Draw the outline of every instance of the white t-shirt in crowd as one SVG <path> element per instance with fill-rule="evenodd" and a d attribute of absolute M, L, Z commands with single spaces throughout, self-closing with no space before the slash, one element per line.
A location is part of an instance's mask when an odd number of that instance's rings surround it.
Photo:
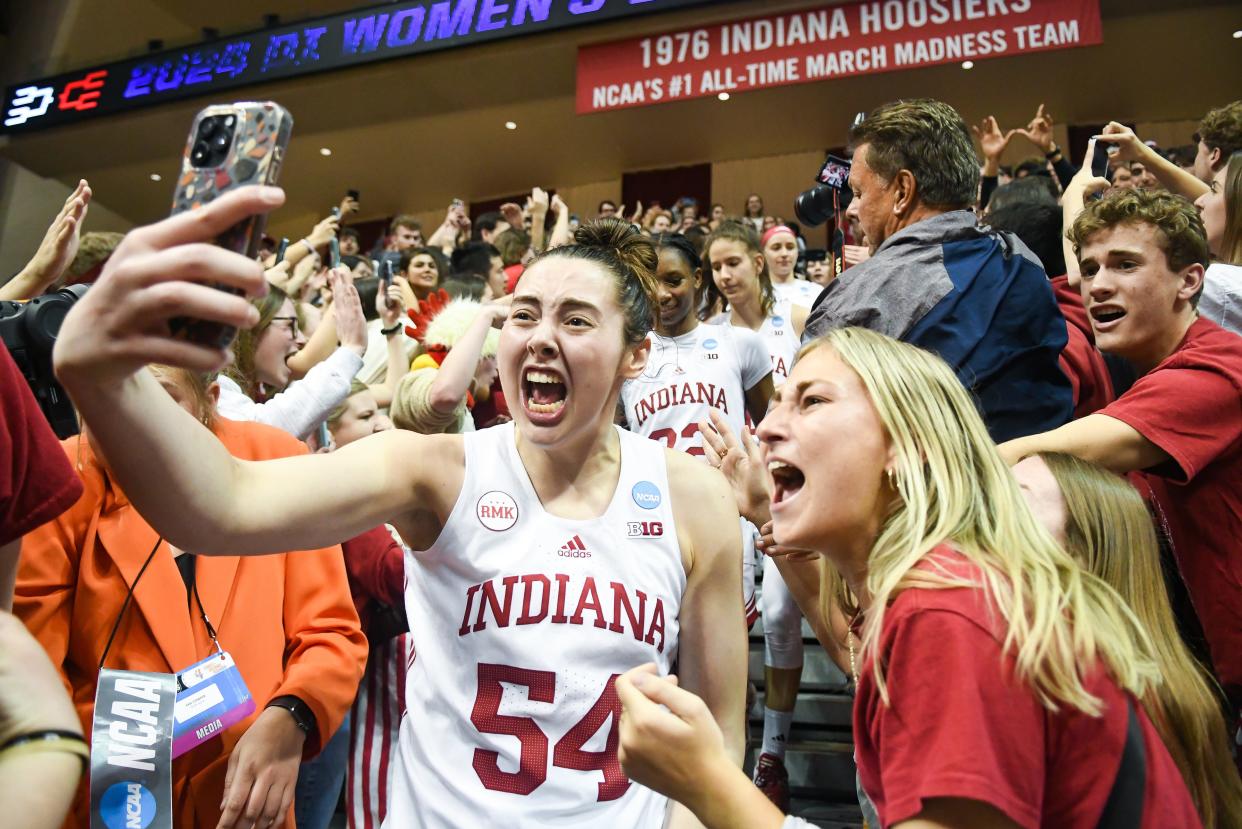
<path fill-rule="evenodd" d="M 1225 329 L 1242 335 L 1242 266 L 1214 263 L 1207 268 L 1204 285 L 1198 307 L 1200 314 Z"/>

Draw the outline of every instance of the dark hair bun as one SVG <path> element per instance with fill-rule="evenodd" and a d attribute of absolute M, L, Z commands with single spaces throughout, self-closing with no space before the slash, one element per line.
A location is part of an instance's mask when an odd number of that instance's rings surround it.
<path fill-rule="evenodd" d="M 656 291 L 655 273 L 658 265 L 658 255 L 652 241 L 627 221 L 611 217 L 606 217 L 581 224 L 575 233 L 574 240 L 576 244 L 585 247 L 601 249 L 612 254 L 628 273 L 639 281 L 643 291 L 653 303 Z"/>

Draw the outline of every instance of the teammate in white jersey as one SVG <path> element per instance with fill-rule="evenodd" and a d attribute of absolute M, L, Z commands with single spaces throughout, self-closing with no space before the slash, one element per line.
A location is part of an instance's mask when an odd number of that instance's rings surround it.
<path fill-rule="evenodd" d="M 420 717 L 416 735 L 403 728 L 387 826 L 404 827 L 665 826 L 665 802 L 645 787 L 628 784 L 617 766 L 614 676 L 644 662 L 678 663 L 681 681 L 706 699 L 738 764 L 742 755 L 746 644 L 741 602 L 737 511 L 727 482 L 707 465 L 623 434 L 611 423 L 622 380 L 640 374 L 646 359 L 655 253 L 650 244 L 622 221 L 604 220 L 580 228 L 576 244 L 555 248 L 527 268 L 501 336 L 498 363 L 515 426 L 469 437 L 389 431 L 371 435 L 330 454 L 254 463 L 235 460 L 142 369 L 155 360 L 207 372 L 225 364 L 225 350 L 171 337 L 166 320 L 188 316 L 232 326 L 253 325 L 256 310 L 245 298 L 207 286 L 218 283 L 254 296 L 264 291 L 262 267 L 246 257 L 204 244 L 248 216 L 275 208 L 284 200 L 278 188 L 241 188 L 202 208 L 129 233 L 90 292 L 65 320 L 56 346 L 55 365 L 128 496 L 170 543 L 203 554 L 254 554 L 324 546 L 389 521 L 415 551 L 407 560 L 408 601 L 416 652 L 408 716 Z M 697 826 L 691 814 L 674 804 L 668 826 Z M 254 803 L 282 796 L 257 787 Z M 496 488 L 479 494 L 495 469 Z"/>
<path fill-rule="evenodd" d="M 668 446 L 700 457 L 704 451 L 696 427 L 711 408 L 718 409 L 736 431 L 744 427 L 747 414 L 755 424 L 763 418 L 773 391 L 769 354 L 763 339 L 757 333 L 725 324 L 701 323 L 695 313 L 703 280 L 702 261 L 691 243 L 682 235 L 664 235 L 656 239 L 659 262 L 656 274 L 658 312 L 655 330 L 649 334 L 650 353 L 642 374 L 623 383 L 621 397 L 627 426 L 634 432 L 665 442 Z"/>
<path fill-rule="evenodd" d="M 811 308 L 822 290 L 821 286 L 813 282 L 797 278 L 795 273 L 799 252 L 796 236 L 787 225 L 777 225 L 764 232 L 761 238 L 761 246 L 769 271 L 775 294 L 778 300 L 786 300 L 793 304 Z"/>
<path fill-rule="evenodd" d="M 759 236 L 749 227 L 735 222 L 724 222 L 707 237 L 706 248 L 714 280 L 729 306 L 724 315 L 734 325 L 758 331 L 768 344 L 772 360 L 774 384 L 779 388 L 787 377 L 796 354 L 808 311 L 806 307 L 777 300 L 773 295 L 770 273 Z M 764 728 L 760 756 L 755 768 L 755 783 L 784 810 L 788 812 L 789 788 L 784 762 L 802 670 L 803 656 L 800 610 L 773 561 L 764 556 L 760 602 L 765 642 L 765 669 Z"/>
<path fill-rule="evenodd" d="M 631 431 L 664 443 L 669 447 L 701 458 L 704 450 L 697 424 L 714 408 L 737 432 L 745 427 L 747 416 L 755 424 L 765 415 L 773 389 L 768 351 L 762 338 L 753 332 L 726 324 L 700 323 L 695 313 L 703 282 L 702 260 L 690 241 L 680 234 L 663 234 L 654 239 L 659 257 L 656 278 L 658 307 L 655 330 L 648 335 L 652 348 L 642 375 L 624 382 L 621 394 L 625 423 Z M 743 600 L 748 628 L 759 617 L 754 588 L 756 528 L 744 519 L 740 522 L 743 541 L 742 575 Z"/>
<path fill-rule="evenodd" d="M 767 342 L 772 363 L 773 384 L 777 387 L 786 379 L 800 340 L 809 310 L 806 306 L 779 301 L 776 297 L 758 235 L 747 225 L 734 221 L 724 221 L 708 237 L 705 245 L 715 287 L 727 303 L 725 311 L 710 321 L 727 323 L 759 333 Z"/>

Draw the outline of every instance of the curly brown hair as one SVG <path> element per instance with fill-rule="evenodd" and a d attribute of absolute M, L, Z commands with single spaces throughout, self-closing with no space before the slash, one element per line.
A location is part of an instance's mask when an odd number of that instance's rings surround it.
<path fill-rule="evenodd" d="M 1232 154 L 1242 149 L 1242 100 L 1238 100 L 1209 111 L 1203 118 L 1198 129 L 1198 138 L 1204 142 L 1209 149 L 1219 149 L 1222 164 L 1227 162 Z"/>
<path fill-rule="evenodd" d="M 1193 264 L 1208 265 L 1209 251 L 1204 227 L 1198 211 L 1191 202 L 1183 197 L 1161 190 L 1121 189 L 1108 192 L 1103 198 L 1089 203 L 1074 221 L 1066 235 L 1072 244 L 1075 255 L 1081 257 L 1081 249 L 1096 234 L 1121 225 L 1146 224 L 1156 228 L 1158 245 L 1165 255 L 1169 268 L 1178 272 Z"/>

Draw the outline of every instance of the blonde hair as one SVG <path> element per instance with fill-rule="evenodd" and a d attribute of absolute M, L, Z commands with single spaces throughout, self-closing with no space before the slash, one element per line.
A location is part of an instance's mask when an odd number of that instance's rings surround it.
<path fill-rule="evenodd" d="M 798 358 L 826 345 L 861 378 L 890 441 L 895 459 L 892 482 L 900 498 L 883 525 L 869 555 L 866 587 L 872 600 L 862 628 L 863 658 L 876 652 L 888 603 L 903 589 L 977 587 L 1004 619 L 1006 633 L 1001 649 L 1013 655 L 1016 677 L 1029 686 L 1042 706 L 1054 712 L 1065 706 L 1098 717 L 1102 702 L 1084 687 L 1081 667 L 1102 662 L 1119 686 L 1142 698 L 1159 681 L 1152 644 L 1133 613 L 1106 582 L 1084 571 L 1036 520 L 991 439 L 972 400 L 946 363 L 921 349 L 858 327 L 835 330 L 803 346 Z M 932 559 L 930 567 L 917 568 L 934 548 L 946 541 L 981 570 L 982 584 L 951 576 Z M 889 697 L 881 658 L 873 659 L 876 684 L 886 705 Z M 833 584 L 826 580 L 822 595 L 829 596 Z"/>
<path fill-rule="evenodd" d="M 1151 517 L 1139 493 L 1124 479 L 1074 456 L 1057 453 L 1040 454 L 1057 482 L 1066 508 L 1066 548 L 1081 564 L 1115 588 L 1132 609 L 1151 638 L 1163 682 L 1140 700 L 1181 772 L 1206 827 L 1242 827 L 1242 785 L 1229 752 L 1226 725 L 1208 672 L 1196 661 L 1180 638 L 1161 571 L 1157 540 Z"/>
<path fill-rule="evenodd" d="M 349 402 L 353 397 L 359 394 L 370 390 L 369 385 L 360 380 L 355 377 L 351 381 L 349 391 L 347 395 L 328 415 L 326 422 L 330 430 L 334 430 L 348 408 Z"/>

